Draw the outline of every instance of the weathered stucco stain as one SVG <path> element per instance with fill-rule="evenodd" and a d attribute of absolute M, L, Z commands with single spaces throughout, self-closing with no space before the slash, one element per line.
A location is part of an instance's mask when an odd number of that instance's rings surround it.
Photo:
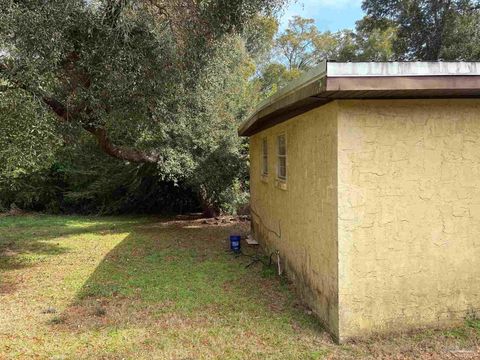
<path fill-rule="evenodd" d="M 254 234 L 269 251 L 278 250 L 287 266 L 287 271 L 308 303 L 337 339 L 367 336 L 374 333 L 454 323 L 480 310 L 480 100 L 475 99 L 432 100 L 338 100 L 251 136 L 251 185 Z M 286 191 L 275 184 L 276 152 L 276 135 L 284 132 L 287 136 L 288 176 Z M 268 138 L 270 175 L 265 179 L 261 177 L 261 142 L 264 137 Z"/>
<path fill-rule="evenodd" d="M 338 333 L 337 233 L 337 189 L 336 166 L 337 132 L 336 127 L 337 105 L 332 103 L 266 130 L 251 137 L 250 147 L 251 177 L 251 203 L 254 233 L 269 252 L 278 250 L 289 276 L 293 279 L 304 298 L 333 334 Z M 287 143 L 287 173 L 286 190 L 276 184 L 276 137 L 285 132 Z M 268 142 L 269 176 L 262 178 L 261 174 L 262 140 L 266 136 Z"/>

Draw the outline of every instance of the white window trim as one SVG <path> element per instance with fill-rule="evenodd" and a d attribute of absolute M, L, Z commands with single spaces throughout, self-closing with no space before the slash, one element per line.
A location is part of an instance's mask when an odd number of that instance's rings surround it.
<path fill-rule="evenodd" d="M 262 177 L 264 177 L 268 176 L 269 172 L 269 167 L 268 160 L 269 156 L 268 145 L 268 141 L 267 137 L 263 137 L 265 138 L 262 138 L 261 152 L 261 173 Z"/>
<path fill-rule="evenodd" d="M 286 133 L 281 133 L 277 135 L 276 140 L 276 158 L 277 166 L 276 177 L 279 182 L 286 182 L 288 177 L 288 154 L 287 137 Z M 284 137 L 285 153 L 284 155 L 280 155 L 279 150 L 279 140 L 282 136 Z M 280 162 L 279 160 L 281 157 L 285 159 L 285 176 L 280 176 Z"/>

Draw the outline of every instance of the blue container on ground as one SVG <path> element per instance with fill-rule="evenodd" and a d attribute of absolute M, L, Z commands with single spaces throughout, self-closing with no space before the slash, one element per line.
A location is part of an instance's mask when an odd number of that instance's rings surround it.
<path fill-rule="evenodd" d="M 237 235 L 234 235 L 230 236 L 230 246 L 231 250 L 235 253 L 240 253 L 241 249 L 241 245 L 240 240 L 241 242 L 241 236 Z"/>

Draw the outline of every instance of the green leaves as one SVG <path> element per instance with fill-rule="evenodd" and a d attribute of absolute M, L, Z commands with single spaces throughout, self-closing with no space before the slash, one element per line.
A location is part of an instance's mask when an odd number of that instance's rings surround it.
<path fill-rule="evenodd" d="M 446 1 L 440 0 L 402 1 L 364 0 L 363 7 L 367 14 L 363 21 L 368 23 L 369 30 L 378 29 L 383 30 L 392 25 L 396 30 L 396 36 L 393 42 L 394 58 L 408 60 L 477 60 L 480 53 L 478 44 L 479 36 L 478 30 L 480 23 L 479 13 L 480 9 L 480 2 L 476 0 L 466 0 Z"/>
<path fill-rule="evenodd" d="M 17 90 L 0 93 L 0 185 L 8 181 L 45 168 L 49 167 L 54 156 L 55 151 L 61 144 L 61 139 L 56 132 L 55 123 L 51 116 L 47 115 L 35 100 L 33 100 L 25 93 Z"/>
<path fill-rule="evenodd" d="M 382 28 L 371 28 L 371 22 L 366 18 L 358 22 L 356 31 L 348 30 L 342 30 L 335 32 L 320 32 L 315 23 L 314 19 L 303 18 L 295 15 L 289 22 L 288 27 L 274 39 L 273 49 L 270 60 L 260 66 L 259 74 L 255 81 L 263 97 L 267 97 L 272 94 L 292 80 L 299 77 L 302 73 L 317 65 L 324 60 L 347 61 L 387 61 L 393 58 L 393 41 L 397 33 L 393 26 L 386 26 Z"/>
<path fill-rule="evenodd" d="M 94 193 L 93 199 L 101 199 L 100 193 L 110 194 L 120 187 L 131 169 L 142 168 L 132 163 L 151 163 L 149 176 L 174 184 L 184 184 L 194 191 L 208 189 L 212 204 L 222 208 L 221 194 L 229 191 L 233 185 L 244 181 L 246 159 L 240 152 L 244 142 L 235 135 L 238 124 L 252 109 L 257 94 L 249 82 L 254 72 L 253 58 L 267 49 L 277 25 L 271 17 L 284 0 L 247 0 L 237 1 L 215 0 L 146 0 L 138 1 L 116 0 L 89 1 L 79 0 L 0 0 L 0 83 L 19 88 L 0 104 L 10 110 L 1 114 L 4 146 L 2 176 L 26 178 L 41 171 L 47 178 L 53 162 L 59 164 L 63 174 L 77 170 L 85 175 L 85 182 L 76 182 L 67 176 L 61 187 L 74 202 Z M 81 129 L 94 139 L 105 158 L 96 152 L 93 160 L 80 152 L 93 151 L 91 141 L 87 147 Z M 85 171 L 82 157 L 98 164 L 92 172 Z M 229 166 L 212 166 L 227 161 Z M 134 172 L 133 179 L 144 179 Z M 122 174 L 116 181 L 112 173 Z"/>

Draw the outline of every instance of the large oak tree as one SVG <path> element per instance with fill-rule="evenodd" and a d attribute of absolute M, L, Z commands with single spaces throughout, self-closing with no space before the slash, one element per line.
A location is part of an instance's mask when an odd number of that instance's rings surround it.
<path fill-rule="evenodd" d="M 248 51 L 255 48 L 252 23 L 261 15 L 273 14 L 282 4 L 282 0 L 0 0 L 0 92 L 9 93 L 8 98 L 27 99 L 25 106 L 36 104 L 52 115 L 64 137 L 79 130 L 90 134 L 104 153 L 122 161 L 154 164 L 163 177 L 174 180 L 189 177 L 207 207 L 214 203 L 215 194 L 221 187 L 215 179 L 223 174 L 211 174 L 211 167 L 219 163 L 228 174 L 224 176 L 228 181 L 238 169 L 230 161 L 229 155 L 238 156 L 238 140 L 231 138 L 239 119 L 248 111 L 240 101 L 248 73 Z M 40 131 L 44 127 L 34 127 L 40 119 L 30 117 L 24 124 Z M 19 107 L 20 101 L 7 101 L 3 105 Z M 209 171 L 195 173 L 200 166 Z M 17 137 L 12 135 L 7 138 L 8 143 Z M 9 131 L 16 132 L 15 122 Z M 236 36 L 250 32 L 243 38 Z M 50 135 L 53 127 L 47 126 Z M 64 146 L 72 142 L 67 139 Z"/>
<path fill-rule="evenodd" d="M 108 132 L 106 124 L 109 117 L 141 116 L 153 123 L 163 120 L 157 111 L 175 111 L 177 106 L 181 106 L 180 98 L 192 88 L 221 38 L 227 34 L 241 31 L 246 23 L 259 12 L 272 12 L 280 1 L 266 0 L 227 1 L 223 0 L 145 0 L 141 1 L 121 0 L 90 1 L 84 0 L 0 0 L 0 79 L 3 83 L 3 89 L 17 88 L 42 101 L 62 122 L 78 124 L 97 139 L 99 145 L 104 152 L 114 157 L 135 162 L 161 162 L 163 158 L 161 149 L 148 149 L 148 141 L 139 141 L 137 148 L 115 143 Z"/>

